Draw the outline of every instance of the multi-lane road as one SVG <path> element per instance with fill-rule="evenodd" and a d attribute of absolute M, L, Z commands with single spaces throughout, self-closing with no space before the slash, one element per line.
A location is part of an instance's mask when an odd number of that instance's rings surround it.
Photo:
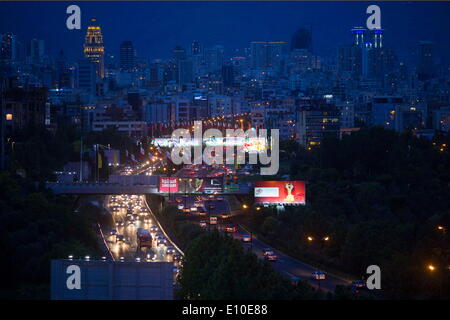
<path fill-rule="evenodd" d="M 337 285 L 342 285 L 346 286 L 351 284 L 350 280 L 339 277 L 335 275 L 325 273 L 325 279 L 317 280 L 312 275 L 317 271 L 324 272 L 308 264 L 300 261 L 272 248 L 267 244 L 257 239 L 254 235 L 251 242 L 243 242 L 244 246 L 253 251 L 260 259 L 264 259 L 264 250 L 269 249 L 273 251 L 277 257 L 277 261 L 269 261 L 275 270 L 291 279 L 295 279 L 306 280 L 311 286 L 324 291 L 334 291 Z M 202 195 L 173 195 L 169 198 L 179 207 L 181 213 L 190 215 L 194 223 L 198 223 L 203 226 L 208 223 L 209 216 L 217 216 L 218 224 L 213 226 L 217 228 L 221 231 L 226 232 L 226 226 L 232 222 L 233 218 L 228 218 L 222 219 L 222 216 L 231 216 L 231 208 L 226 197 L 215 195 L 206 196 Z M 200 175 L 206 177 L 214 177 L 218 170 L 214 168 L 202 165 L 198 168 L 185 168 L 176 175 L 181 176 L 189 176 L 194 177 Z M 244 229 L 242 225 L 235 225 L 237 231 L 228 234 L 241 241 L 244 234 L 251 235 L 249 231 Z M 203 216 L 200 216 L 199 211 L 203 207 Z M 197 208 L 195 212 L 190 212 L 192 208 Z M 222 169 L 222 173 L 227 171 Z"/>
<path fill-rule="evenodd" d="M 176 275 L 181 265 L 182 253 L 171 240 L 161 227 L 147 205 L 144 195 L 119 195 L 106 197 L 105 206 L 114 219 L 115 227 L 103 230 L 108 248 L 115 260 L 120 260 L 161 261 L 174 262 L 174 271 Z M 260 259 L 264 259 L 264 250 L 269 249 L 275 253 L 277 260 L 269 262 L 275 270 L 291 279 L 305 280 L 314 287 L 326 291 L 333 291 L 337 285 L 350 285 L 352 281 L 327 273 L 324 280 L 317 280 L 313 278 L 313 273 L 320 270 L 306 263 L 300 261 L 272 248 L 267 244 L 252 236 L 252 242 L 243 242 L 243 246 L 257 255 Z M 180 210 L 180 214 L 186 214 L 191 218 L 193 223 L 200 223 L 203 227 L 209 223 L 210 216 L 217 216 L 218 224 L 211 227 L 217 228 L 222 232 L 226 233 L 226 226 L 233 220 L 223 216 L 230 216 L 231 207 L 226 197 L 219 195 L 198 195 L 178 194 L 169 196 L 169 203 L 175 204 Z M 185 168 L 175 175 L 192 176 L 215 176 L 219 170 L 205 166 L 200 166 L 200 168 Z M 137 228 L 142 228 L 150 231 L 153 239 L 151 247 L 139 248 L 137 234 Z M 228 234 L 242 242 L 243 235 L 251 235 L 242 225 L 235 225 L 237 230 Z M 144 167 L 141 174 L 148 170 L 151 175 L 153 169 Z"/>
<path fill-rule="evenodd" d="M 251 242 L 243 242 L 243 245 L 254 253 L 260 258 L 263 259 L 263 255 L 264 249 L 269 248 L 274 252 L 277 257 L 277 261 L 269 261 L 274 269 L 290 278 L 296 278 L 300 280 L 305 280 L 314 288 L 332 292 L 338 284 L 346 286 L 351 284 L 351 281 L 329 274 L 325 274 L 326 278 L 323 280 L 317 280 L 312 277 L 313 273 L 320 270 L 308 264 L 304 263 L 285 254 L 280 251 L 274 249 L 265 243 L 259 240 L 249 232 L 245 230 L 242 226 L 237 225 L 237 231 L 230 234 L 235 238 L 242 241 L 243 235 L 251 235 Z"/>
<path fill-rule="evenodd" d="M 105 198 L 104 206 L 110 213 L 113 219 L 113 226 L 102 226 L 102 230 L 108 250 L 115 261 L 130 260 L 145 262 L 160 261 L 169 262 L 173 262 L 174 266 L 174 276 L 177 276 L 182 263 L 183 254 L 161 227 L 147 205 L 145 196 L 139 195 L 112 195 Z M 138 233 L 139 229 L 147 230 L 151 236 L 151 242 L 145 246 L 139 246 Z"/>

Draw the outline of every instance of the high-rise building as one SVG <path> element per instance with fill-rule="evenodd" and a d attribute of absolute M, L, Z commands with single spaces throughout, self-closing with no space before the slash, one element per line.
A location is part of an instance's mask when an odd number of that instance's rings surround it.
<path fill-rule="evenodd" d="M 357 46 L 353 45 L 343 45 L 338 48 L 338 60 L 337 62 L 338 70 L 341 74 L 346 73 L 356 78 L 362 74 L 363 66 L 363 47 Z"/>
<path fill-rule="evenodd" d="M 435 47 L 434 43 L 429 41 L 421 41 L 418 45 L 418 59 L 417 72 L 419 80 L 427 80 L 431 78 L 435 75 L 435 68 L 436 68 L 434 55 Z"/>
<path fill-rule="evenodd" d="M 99 27 L 95 18 L 91 19 L 91 23 L 88 27 L 85 39 L 84 50 L 84 56 L 89 60 L 96 65 L 96 73 L 99 78 L 103 78 L 105 74 L 104 65 L 104 51 L 103 38 L 100 26 Z"/>
<path fill-rule="evenodd" d="M 251 44 L 251 65 L 252 69 L 266 69 L 271 68 L 278 71 L 281 65 L 283 52 L 287 42 L 279 41 L 252 41 Z"/>
<path fill-rule="evenodd" d="M 370 39 L 373 48 L 382 48 L 383 46 L 383 36 L 384 30 L 382 29 L 373 29 L 368 32 Z"/>
<path fill-rule="evenodd" d="M 234 84 L 235 79 L 235 75 L 234 68 L 232 64 L 227 64 L 222 67 L 222 77 L 224 86 L 228 87 L 232 87 Z"/>
<path fill-rule="evenodd" d="M 360 46 L 364 45 L 365 41 L 365 37 L 366 29 L 362 27 L 355 27 L 351 29 L 351 32 L 354 38 L 354 40 L 353 44 L 356 46 Z"/>
<path fill-rule="evenodd" d="M 201 43 L 197 41 L 193 41 L 191 45 L 191 51 L 192 55 L 200 55 L 202 52 L 202 48 Z"/>
<path fill-rule="evenodd" d="M 326 101 L 306 99 L 300 102 L 296 108 L 295 114 L 296 122 L 296 133 L 298 142 L 302 145 L 308 147 L 319 145 L 323 139 L 328 136 L 338 137 L 340 129 L 340 110 L 335 105 L 324 102 Z"/>
<path fill-rule="evenodd" d="M 135 67 L 135 50 L 131 41 L 123 41 L 120 46 L 120 68 L 122 71 L 129 72 L 133 71 Z"/>
<path fill-rule="evenodd" d="M 11 33 L 6 33 L 1 35 L 1 55 L 0 55 L 2 60 L 16 60 L 17 56 L 17 47 L 16 41 L 17 43 L 16 35 L 15 35 Z"/>
<path fill-rule="evenodd" d="M 293 50 L 304 49 L 310 52 L 312 52 L 312 35 L 311 31 L 305 28 L 299 28 L 294 34 L 291 40 L 291 51 Z"/>
<path fill-rule="evenodd" d="M 45 45 L 44 40 L 34 39 L 33 38 L 30 42 L 30 58 L 33 63 L 41 63 L 45 53 Z"/>
<path fill-rule="evenodd" d="M 78 61 L 77 66 L 77 88 L 81 89 L 91 96 L 95 95 L 96 91 L 96 68 L 95 64 L 90 61 L 86 59 Z"/>
<path fill-rule="evenodd" d="M 179 60 L 183 60 L 186 59 L 186 52 L 184 48 L 180 46 L 176 46 L 173 51 L 173 58 L 177 63 Z"/>
<path fill-rule="evenodd" d="M 12 88 L 5 91 L 4 97 L 5 103 L 5 128 L 7 133 L 11 132 L 17 129 L 20 129 L 31 123 L 38 125 L 44 124 L 46 115 L 48 91 L 47 88 L 39 87 L 24 88 L 18 87 Z"/>
<path fill-rule="evenodd" d="M 388 75 L 393 72 L 397 61 L 397 58 L 394 52 L 391 48 L 383 48 L 379 47 L 375 48 L 372 47 L 371 49 L 367 51 L 367 78 L 373 79 L 379 81 L 383 83 Z"/>
<path fill-rule="evenodd" d="M 193 78 L 193 65 L 191 60 L 189 59 L 186 59 L 178 61 L 178 80 L 177 82 L 181 85 L 187 84 L 192 82 Z"/>
<path fill-rule="evenodd" d="M 223 65 L 224 61 L 224 47 L 220 45 L 217 45 L 211 48 L 207 48 L 205 51 L 205 58 L 206 72 L 213 72 L 220 71 Z"/>

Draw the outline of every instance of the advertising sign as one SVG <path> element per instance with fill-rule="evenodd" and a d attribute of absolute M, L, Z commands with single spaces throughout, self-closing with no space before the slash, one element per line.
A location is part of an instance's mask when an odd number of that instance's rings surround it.
<path fill-rule="evenodd" d="M 186 193 L 206 193 L 210 194 L 215 193 L 223 193 L 223 178 L 179 178 L 179 192 Z"/>
<path fill-rule="evenodd" d="M 160 177 L 160 181 L 159 192 L 166 193 L 176 193 L 179 191 L 178 184 L 178 178 L 176 177 Z"/>
<path fill-rule="evenodd" d="M 295 205 L 300 204 L 305 205 L 305 185 L 304 181 L 257 181 L 254 188 L 255 192 L 254 194 L 256 203 L 269 204 L 283 204 L 288 205 L 290 204 Z"/>

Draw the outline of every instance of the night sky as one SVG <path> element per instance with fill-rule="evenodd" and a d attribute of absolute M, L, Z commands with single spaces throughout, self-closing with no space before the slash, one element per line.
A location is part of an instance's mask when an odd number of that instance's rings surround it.
<path fill-rule="evenodd" d="M 91 17 L 96 17 L 103 31 L 106 50 L 117 54 L 120 42 L 124 40 L 132 40 L 139 56 L 154 58 L 170 58 L 172 49 L 177 45 L 188 47 L 191 41 L 195 39 L 207 45 L 221 44 L 225 46 L 226 56 L 239 55 L 234 49 L 243 49 L 252 40 L 282 40 L 289 41 L 293 33 L 301 26 L 311 26 L 313 31 L 314 50 L 319 54 L 326 55 L 335 54 L 337 45 L 351 42 L 350 28 L 354 26 L 365 26 L 367 5 L 378 4 L 382 12 L 382 26 L 385 30 L 385 44 L 394 48 L 400 56 L 408 61 L 419 40 L 430 40 L 436 42 L 440 52 L 448 62 L 450 55 L 450 3 L 436 2 L 429 3 L 419 2 L 287 2 L 127 2 L 71 2 L 46 2 L 34 3 L 12 2 L 0 4 L 0 33 L 10 31 L 18 35 L 19 39 L 25 43 L 32 38 L 45 39 L 47 52 L 54 55 L 62 48 L 69 58 L 81 58 L 85 30 Z M 65 25 L 67 16 L 65 8 L 71 4 L 77 4 L 81 7 L 82 23 L 82 30 L 68 30 Z"/>

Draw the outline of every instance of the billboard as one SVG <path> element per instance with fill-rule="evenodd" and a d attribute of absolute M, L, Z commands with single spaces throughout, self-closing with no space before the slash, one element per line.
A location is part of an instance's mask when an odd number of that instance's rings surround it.
<path fill-rule="evenodd" d="M 254 188 L 254 195 L 256 203 L 267 204 L 304 205 L 305 203 L 305 185 L 304 181 L 256 181 Z"/>
<path fill-rule="evenodd" d="M 179 192 L 184 193 L 205 193 L 209 194 L 218 193 L 223 193 L 223 177 L 218 177 L 216 178 L 179 178 Z"/>
<path fill-rule="evenodd" d="M 160 177 L 159 192 L 164 193 L 177 193 L 178 191 L 178 178 L 176 177 Z"/>
<path fill-rule="evenodd" d="M 51 261 L 51 300 L 173 300 L 173 262 L 126 262 L 94 260 L 80 260 L 60 259 Z"/>
<path fill-rule="evenodd" d="M 204 193 L 208 194 L 219 193 L 223 192 L 223 177 L 213 178 L 190 178 L 168 177 L 160 177 L 159 192 L 164 193 L 184 193 L 189 194 Z"/>

